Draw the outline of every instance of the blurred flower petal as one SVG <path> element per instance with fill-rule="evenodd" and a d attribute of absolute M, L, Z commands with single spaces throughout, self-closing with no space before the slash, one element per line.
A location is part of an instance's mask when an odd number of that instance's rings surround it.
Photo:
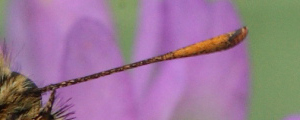
<path fill-rule="evenodd" d="M 63 1 L 59 0 L 47 1 L 36 0 L 26 1 L 17 1 L 12 1 L 10 9 L 8 28 L 10 28 L 8 32 L 9 40 L 13 40 L 14 47 L 19 48 L 20 52 L 17 56 L 16 62 L 22 67 L 21 72 L 26 74 L 41 87 L 48 84 L 52 84 L 61 81 L 86 75 L 121 65 L 123 64 L 119 49 L 115 43 L 115 34 L 105 7 L 104 1 L 88 0 L 72 0 Z M 72 96 L 71 102 L 76 106 L 72 109 L 76 112 L 75 116 L 79 119 L 107 119 L 132 120 L 134 114 L 132 94 L 128 82 L 128 77 L 125 72 L 102 79 L 62 89 L 59 92 L 63 98 L 67 99 Z"/>
<path fill-rule="evenodd" d="M 287 117 L 282 120 L 300 120 L 300 115 L 291 115 Z"/>
<path fill-rule="evenodd" d="M 148 112 L 142 113 L 146 118 L 164 120 L 169 118 L 178 119 L 193 119 L 216 120 L 222 119 L 229 120 L 240 120 L 246 118 L 246 112 L 248 93 L 248 72 L 247 55 L 245 45 L 243 44 L 231 50 L 206 56 L 197 57 L 174 61 L 158 65 L 154 65 L 134 71 L 135 75 L 135 81 L 142 80 L 144 82 L 135 82 L 136 90 L 141 90 L 138 96 L 146 97 L 141 101 L 142 110 L 148 110 Z M 241 27 L 237 16 L 230 2 L 226 1 L 213 2 L 211 3 L 197 0 L 185 1 L 173 1 L 169 0 L 161 1 L 150 1 L 144 0 L 141 5 L 143 9 L 140 15 L 141 20 L 139 26 L 139 31 L 136 46 L 146 45 L 152 49 L 148 49 L 136 47 L 135 59 L 139 59 L 161 54 L 198 41 L 207 39 L 220 34 L 235 30 Z M 187 76 L 181 80 L 175 80 L 179 76 Z M 173 89 L 172 95 L 166 91 Z M 144 72 L 152 69 L 152 73 L 146 73 Z M 156 113 L 163 113 L 160 116 Z M 177 62 L 169 66 L 166 64 L 171 64 Z M 175 68 L 172 66 L 181 66 Z M 138 75 L 145 75 L 148 77 L 142 76 Z M 163 96 L 158 100 L 159 96 Z M 150 105 L 151 109 L 148 108 Z"/>
<path fill-rule="evenodd" d="M 161 8 L 162 7 L 161 0 L 142 0 L 140 4 L 140 12 L 139 14 L 140 16 L 137 33 L 137 37 L 135 43 L 135 47 L 133 57 L 133 61 L 137 61 L 151 57 L 157 55 L 158 52 L 162 41 L 161 40 L 162 35 L 163 31 L 163 20 L 162 16 L 164 15 Z M 133 70 L 132 75 L 133 73 L 133 79 L 132 79 L 134 87 L 134 91 L 135 91 L 137 95 L 137 99 L 139 99 L 145 91 L 147 87 L 147 85 L 151 80 L 154 73 L 155 66 L 160 66 L 157 64 L 152 64 L 154 65 L 150 65 L 139 68 L 140 69 Z"/>
<path fill-rule="evenodd" d="M 172 61 L 142 67 L 132 71 L 133 81 L 129 79 L 125 72 L 107 77 L 100 80 L 66 88 L 60 90 L 62 97 L 73 97 L 77 119 L 114 119 L 131 120 L 137 117 L 141 120 L 197 119 L 212 120 L 245 120 L 248 91 L 248 63 L 245 42 L 235 48 L 225 52 L 216 53 L 211 55 Z M 21 1 L 13 0 L 8 18 L 8 39 L 13 41 L 14 46 L 20 51 L 15 61 L 22 66 L 22 71 L 41 86 L 89 74 L 117 66 L 122 64 L 120 53 L 115 43 L 115 35 L 108 11 L 104 0 L 65 0 L 39 1 L 41 0 Z M 227 32 L 234 30 L 241 26 L 231 3 L 225 0 L 217 2 L 207 2 L 203 0 L 177 0 L 142 0 L 141 4 L 140 21 L 135 46 L 134 61 L 157 55 Z M 128 82 L 133 82 L 133 88 Z"/>
<path fill-rule="evenodd" d="M 108 29 L 113 32 L 112 27 L 105 4 L 103 0 L 63 0 L 65 1 L 57 0 L 26 0 L 22 1 L 16 0 L 12 0 L 9 8 L 7 34 L 7 39 L 13 41 L 13 46 L 17 48 L 18 58 L 16 60 L 22 67 L 22 71 L 33 79 L 37 84 L 44 85 L 59 81 L 60 75 L 58 70 L 61 68 L 62 56 L 65 42 L 65 38 L 71 27 L 77 20 L 86 17 L 92 18 L 100 22 Z M 46 69 L 51 72 L 40 71 L 41 69 Z M 48 64 L 50 60 L 52 63 Z"/>
<path fill-rule="evenodd" d="M 161 63 L 161 68 L 158 72 L 156 76 L 152 81 L 152 83 L 150 83 L 147 95 L 144 95 L 144 98 L 140 100 L 139 119 L 142 120 L 167 120 L 171 119 L 171 115 L 173 114 L 174 110 L 178 103 L 181 97 L 185 87 L 188 76 L 187 75 L 187 69 L 184 63 L 181 62 L 177 63 L 179 61 L 174 61 L 176 62 L 169 62 L 162 64 Z"/>
<path fill-rule="evenodd" d="M 67 37 L 66 49 L 63 61 L 61 73 L 63 76 L 62 80 L 65 80 L 73 78 L 80 77 L 93 73 L 101 71 L 121 65 L 123 64 L 120 52 L 113 38 L 115 36 L 98 21 L 94 21 L 90 19 L 82 19 L 77 22 L 71 30 Z M 121 73 L 85 83 L 63 89 L 62 96 L 67 97 L 72 97 L 72 101 L 75 105 L 74 110 L 75 110 L 77 119 L 86 119 L 95 120 L 100 118 L 109 120 L 132 120 L 134 114 L 132 94 L 130 88 L 127 73 Z"/>

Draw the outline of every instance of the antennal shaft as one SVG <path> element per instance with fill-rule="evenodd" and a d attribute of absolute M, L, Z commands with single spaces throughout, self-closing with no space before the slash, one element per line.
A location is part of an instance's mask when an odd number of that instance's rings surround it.
<path fill-rule="evenodd" d="M 201 42 L 193 44 L 188 46 L 168 53 L 137 62 L 129 64 L 115 68 L 97 73 L 83 77 L 73 79 L 58 83 L 49 85 L 39 89 L 38 91 L 42 92 L 42 93 L 60 88 L 69 86 L 84 82 L 102 77 L 115 73 L 116 73 L 141 66 L 142 66 L 153 63 L 169 60 L 180 58 L 189 57 L 198 55 L 211 53 L 220 51 L 228 49 L 233 47 L 241 42 L 246 36 L 248 32 L 248 30 L 246 26 L 235 31 L 224 34 L 221 35 Z"/>

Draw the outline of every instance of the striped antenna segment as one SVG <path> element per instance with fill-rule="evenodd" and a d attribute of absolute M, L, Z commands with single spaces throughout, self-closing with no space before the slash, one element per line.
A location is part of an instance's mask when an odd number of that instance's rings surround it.
<path fill-rule="evenodd" d="M 240 43 L 247 36 L 248 30 L 246 26 L 235 31 L 220 35 L 210 39 L 190 45 L 180 49 L 161 55 L 137 62 L 129 64 L 115 68 L 97 73 L 90 75 L 78 78 L 73 79 L 58 83 L 49 85 L 38 89 L 38 91 L 43 93 L 44 92 L 51 91 L 56 89 L 73 85 L 91 80 L 109 75 L 115 73 L 116 73 L 141 66 L 142 66 L 153 63 L 169 60 L 180 58 L 189 57 L 199 55 L 212 53 L 228 49 L 233 47 Z"/>

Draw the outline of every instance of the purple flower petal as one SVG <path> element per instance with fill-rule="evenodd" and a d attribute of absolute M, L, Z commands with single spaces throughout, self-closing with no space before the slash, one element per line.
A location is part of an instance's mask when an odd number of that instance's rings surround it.
<path fill-rule="evenodd" d="M 115 36 L 98 21 L 94 21 L 90 19 L 83 19 L 78 21 L 71 30 L 66 39 L 67 39 L 65 55 L 63 57 L 64 62 L 62 66 L 62 70 L 63 80 L 79 77 L 111 68 L 123 64 L 118 46 L 114 43 L 113 36 Z M 130 89 L 128 76 L 124 73 L 114 75 L 110 76 L 78 85 L 63 89 L 62 96 L 67 97 L 72 97 L 72 101 L 75 105 L 74 109 L 76 112 L 77 119 L 99 119 L 132 120 L 134 114 L 132 94 Z"/>
<path fill-rule="evenodd" d="M 300 115 L 291 115 L 289 116 L 284 118 L 283 120 L 300 120 Z"/>
<path fill-rule="evenodd" d="M 104 1 L 94 0 L 63 0 L 65 1 L 58 0 L 46 1 L 34 0 L 22 1 L 16 0 L 12 0 L 9 9 L 7 31 L 7 39 L 13 41 L 13 46 L 17 48 L 18 57 L 17 62 L 22 65 L 22 69 L 27 75 L 31 75 L 34 80 L 40 84 L 47 84 L 55 82 L 59 80 L 58 78 L 60 78 L 58 69 L 60 69 L 62 59 L 60 59 L 63 53 L 59 52 L 64 50 L 63 44 L 61 44 L 65 42 L 65 38 L 71 27 L 79 19 L 87 17 L 95 19 L 101 22 L 108 29 L 112 32 L 112 24 L 107 11 L 105 5 Z M 54 72 L 46 73 L 40 70 L 41 68 L 46 69 Z M 52 61 L 51 66 L 48 61 Z"/>
<path fill-rule="evenodd" d="M 16 62 L 22 66 L 21 72 L 24 73 L 37 83 L 45 85 L 90 74 L 121 65 L 123 64 L 119 50 L 115 42 L 115 35 L 106 10 L 103 5 L 102 1 L 90 0 L 60 1 L 62 0 L 52 1 L 39 1 L 34 0 L 26 2 L 20 1 L 13 1 L 11 5 L 11 14 L 9 14 L 8 35 L 9 39 L 16 43 L 16 46 L 22 48 Z M 105 119 L 130 120 L 134 119 L 134 113 L 132 93 L 128 77 L 126 73 L 120 73 L 115 75 L 103 78 L 93 81 L 66 88 L 59 90 L 60 96 L 66 99 L 72 97 L 71 103 L 75 105 L 71 110 L 75 110 L 75 116 L 79 119 Z"/>
<path fill-rule="evenodd" d="M 134 119 L 138 114 L 138 119 L 148 120 L 183 119 L 222 119 L 239 120 L 245 118 L 248 81 L 248 67 L 245 46 L 243 44 L 227 52 L 217 53 L 212 55 L 167 62 L 140 68 L 133 72 L 133 88 L 130 87 L 127 74 L 122 73 L 95 81 L 63 89 L 60 92 L 63 97 L 73 97 L 72 101 L 75 105 L 77 119 Z M 122 64 L 120 54 L 114 42 L 114 34 L 107 10 L 104 6 L 104 1 L 88 0 L 84 2 L 80 0 L 52 1 L 44 1 L 32 0 L 27 2 L 14 0 L 10 9 L 8 28 L 8 39 L 14 41 L 15 46 L 21 49 L 16 62 L 22 66 L 22 71 L 40 85 L 44 85 L 96 72 Z M 239 28 L 238 19 L 230 3 L 225 1 L 214 3 L 196 0 L 184 1 L 167 0 L 163 1 L 153 0 L 144 0 L 142 3 L 141 18 L 134 59 L 138 60 L 170 51 L 180 47 L 224 33 Z M 138 111 L 134 109 L 134 100 L 130 89 L 135 91 Z"/>
<path fill-rule="evenodd" d="M 163 14 L 161 11 L 162 6 L 160 2 L 162 0 L 142 0 L 140 4 L 141 4 L 140 9 L 140 13 L 139 26 L 137 32 L 137 38 L 135 42 L 135 49 L 133 59 L 133 61 L 136 61 L 148 58 L 149 57 L 155 56 L 159 50 L 161 42 L 161 35 L 163 32 L 163 17 L 162 19 Z M 137 70 L 133 70 L 132 75 L 133 73 L 133 79 L 132 79 L 134 86 L 134 88 L 138 98 L 144 93 L 148 83 L 152 78 L 153 77 L 151 77 L 154 71 L 154 69 L 157 64 L 153 64 L 155 65 L 150 65 L 139 68 Z"/>
<path fill-rule="evenodd" d="M 238 120 L 245 119 L 247 110 L 246 109 L 248 94 L 247 95 L 248 85 L 248 70 L 247 55 L 244 43 L 243 44 L 231 50 L 210 55 L 174 61 L 158 65 L 154 65 L 134 71 L 136 76 L 135 81 L 142 80 L 140 83 L 135 83 L 136 90 L 140 90 L 139 96 L 141 96 L 141 111 L 145 113 L 140 116 L 144 119 L 156 119 L 160 120 L 169 119 L 197 119 L 220 120 L 218 119 Z M 207 39 L 217 35 L 231 31 L 241 27 L 236 14 L 230 2 L 223 1 L 210 3 L 198 0 L 184 1 L 174 1 L 170 0 L 160 1 L 152 1 L 144 0 L 142 3 L 142 11 L 138 37 L 137 38 L 137 46 L 147 45 L 148 49 L 137 47 L 135 57 L 137 59 L 156 55 L 173 50 L 176 48 L 197 42 L 197 41 Z M 145 74 L 146 70 L 152 70 L 152 72 Z M 180 76 L 185 76 L 181 80 Z"/>

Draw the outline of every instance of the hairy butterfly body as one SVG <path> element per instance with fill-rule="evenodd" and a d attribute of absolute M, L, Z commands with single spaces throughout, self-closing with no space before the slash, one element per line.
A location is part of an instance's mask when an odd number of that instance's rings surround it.
<path fill-rule="evenodd" d="M 65 112 L 71 107 L 66 105 L 61 107 L 57 111 L 53 110 L 53 105 L 55 101 L 55 90 L 59 88 L 65 87 L 94 79 L 115 73 L 123 71 L 145 65 L 158 62 L 175 59 L 211 53 L 231 48 L 240 43 L 246 36 L 248 32 L 247 28 L 243 26 L 243 28 L 206 40 L 174 51 L 158 56 L 112 69 L 90 75 L 84 77 L 73 79 L 39 88 L 28 78 L 18 72 L 14 72 L 10 70 L 8 61 L 3 52 L 0 55 L 0 120 L 70 120 L 75 118 L 69 116 L 75 113 L 72 112 Z M 45 105 L 42 105 L 42 94 L 49 91 L 51 91 L 50 97 L 48 101 Z"/>
<path fill-rule="evenodd" d="M 42 93 L 39 91 L 35 91 L 39 88 L 30 79 L 23 75 L 17 72 L 11 71 L 10 68 L 7 56 L 5 54 L 4 49 L 0 54 L 0 120 L 63 120 L 68 119 L 68 114 L 64 114 L 66 109 L 61 109 L 52 114 L 52 110 L 55 91 L 52 91 L 50 98 L 47 104 L 43 108 L 42 103 Z"/>

